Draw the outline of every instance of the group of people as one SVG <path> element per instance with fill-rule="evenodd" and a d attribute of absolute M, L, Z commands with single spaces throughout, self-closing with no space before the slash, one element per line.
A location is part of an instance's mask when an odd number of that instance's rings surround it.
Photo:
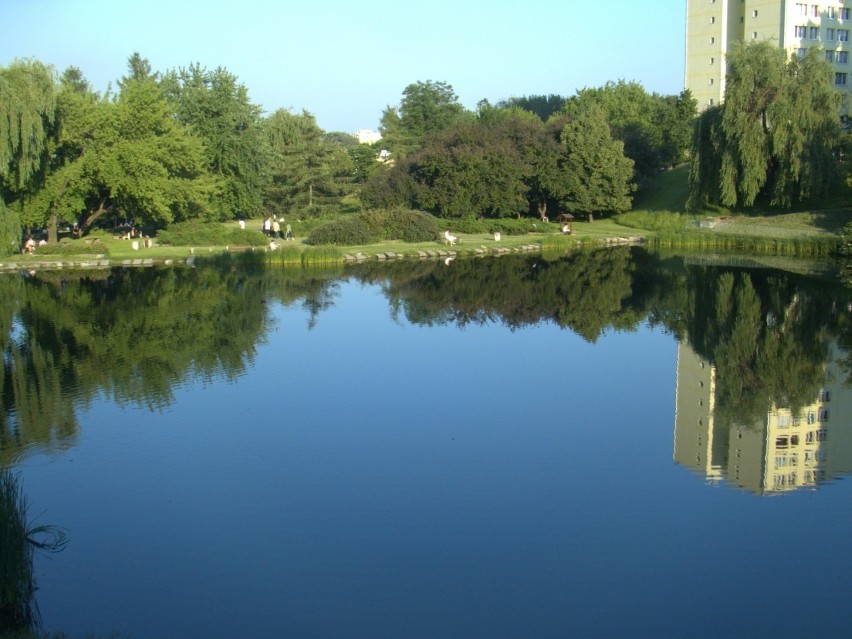
<path fill-rule="evenodd" d="M 45 239 L 41 239 L 37 244 L 32 236 L 28 236 L 24 244 L 22 249 L 22 253 L 31 254 L 35 253 L 36 246 L 44 246 L 48 243 Z"/>
<path fill-rule="evenodd" d="M 285 222 L 284 218 L 277 218 L 273 216 L 268 216 L 263 223 L 263 233 L 272 240 L 281 238 L 282 236 L 281 222 Z M 288 241 L 294 239 L 291 225 L 287 223 L 283 233 L 283 238 Z"/>

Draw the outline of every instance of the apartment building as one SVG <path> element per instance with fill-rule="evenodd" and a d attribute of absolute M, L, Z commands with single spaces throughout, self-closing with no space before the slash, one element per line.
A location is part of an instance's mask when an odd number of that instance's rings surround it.
<path fill-rule="evenodd" d="M 687 0 L 686 31 L 685 87 L 691 90 L 700 111 L 721 102 L 725 93 L 726 55 L 734 42 L 767 41 L 782 47 L 791 55 L 802 55 L 811 47 L 819 47 L 834 68 L 833 83 L 837 89 L 852 93 L 852 63 L 850 59 L 850 33 L 852 29 L 852 0 L 826 0 L 816 3 L 781 0 Z"/>
<path fill-rule="evenodd" d="M 811 403 L 794 412 L 788 407 L 773 406 L 755 423 L 719 423 L 715 414 L 716 372 L 712 363 L 699 356 L 686 342 L 678 346 L 676 404 L 673 459 L 676 463 L 700 474 L 710 483 L 727 483 L 758 495 L 770 495 L 806 488 L 814 488 L 823 482 L 852 474 L 852 432 L 848 419 L 852 412 L 852 393 L 847 385 L 842 352 L 835 344 L 830 348 L 825 373 L 825 385 Z"/>

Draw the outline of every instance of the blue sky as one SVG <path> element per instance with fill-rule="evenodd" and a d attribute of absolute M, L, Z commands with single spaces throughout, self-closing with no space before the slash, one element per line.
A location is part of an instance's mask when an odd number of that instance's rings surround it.
<path fill-rule="evenodd" d="M 207 69 L 226 68 L 246 86 L 251 100 L 269 113 L 279 108 L 315 114 L 319 126 L 328 131 L 355 131 L 362 128 L 377 129 L 384 108 L 398 105 L 406 85 L 429 80 L 450 83 L 464 106 L 473 110 L 482 98 L 494 103 L 507 97 L 541 94 L 573 95 L 577 90 L 621 79 L 638 81 L 649 91 L 674 95 L 683 89 L 685 1 L 611 0 L 602 3 L 574 0 L 477 1 L 469 0 L 416 2 L 313 0 L 244 0 L 235 3 L 216 0 L 153 0 L 130 2 L 123 0 L 0 0 L 0 67 L 18 58 L 34 58 L 63 70 L 71 65 L 79 67 L 95 89 L 101 92 L 126 73 L 128 57 L 137 50 L 159 72 L 199 63 Z"/>

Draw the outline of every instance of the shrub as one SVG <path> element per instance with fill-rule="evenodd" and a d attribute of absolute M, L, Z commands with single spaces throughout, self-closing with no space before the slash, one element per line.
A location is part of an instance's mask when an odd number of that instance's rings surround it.
<path fill-rule="evenodd" d="M 327 223 L 314 229 L 305 240 L 306 244 L 315 245 L 327 244 L 334 245 L 362 245 L 374 243 L 378 238 L 372 234 L 368 224 L 359 216 L 351 218 L 346 218 Z"/>
<path fill-rule="evenodd" d="M 194 221 L 174 224 L 165 229 L 158 231 L 156 236 L 159 243 L 166 245 L 181 246 L 219 246 L 232 245 L 263 246 L 267 244 L 268 240 L 260 231 L 246 229 L 230 228 L 207 222 Z"/>
<path fill-rule="evenodd" d="M 57 243 L 51 243 L 36 247 L 35 253 L 38 255 L 80 255 L 103 254 L 109 254 L 109 247 L 97 238 L 92 238 L 87 240 L 67 241 L 61 241 Z"/>
<path fill-rule="evenodd" d="M 353 216 L 331 222 L 312 230 L 306 241 L 308 244 L 361 245 L 374 243 L 385 240 L 401 240 L 407 242 L 429 242 L 437 240 L 440 234 L 437 220 L 431 214 L 400 208 L 368 210 Z"/>
<path fill-rule="evenodd" d="M 474 234 L 491 234 L 499 232 L 505 235 L 524 235 L 531 232 L 552 231 L 554 227 L 552 225 L 533 218 L 515 218 L 481 219 L 469 217 L 465 217 L 454 220 L 443 220 L 444 225 L 456 232 Z"/>

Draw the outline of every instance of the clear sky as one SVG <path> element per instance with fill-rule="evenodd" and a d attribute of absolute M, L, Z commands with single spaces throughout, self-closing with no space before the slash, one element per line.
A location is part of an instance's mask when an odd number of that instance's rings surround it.
<path fill-rule="evenodd" d="M 250 100 L 270 113 L 281 107 L 297 113 L 307 109 L 326 132 L 377 128 L 384 108 L 399 105 L 405 86 L 422 80 L 450 83 L 465 108 L 474 109 L 481 99 L 496 102 L 514 96 L 557 94 L 568 97 L 583 87 L 596 87 L 619 79 L 639 81 L 650 92 L 678 94 L 684 82 L 685 1 L 681 0 L 610 0 L 603 2 L 572 0 L 427 0 L 416 2 L 377 0 L 362 2 L 331 0 L 0 0 L 0 67 L 18 58 L 33 58 L 52 65 L 60 72 L 69 66 L 77 66 L 98 92 L 127 73 L 127 60 L 134 51 L 150 61 L 153 70 L 163 72 L 197 63 L 207 69 L 226 68 L 248 89 Z"/>

